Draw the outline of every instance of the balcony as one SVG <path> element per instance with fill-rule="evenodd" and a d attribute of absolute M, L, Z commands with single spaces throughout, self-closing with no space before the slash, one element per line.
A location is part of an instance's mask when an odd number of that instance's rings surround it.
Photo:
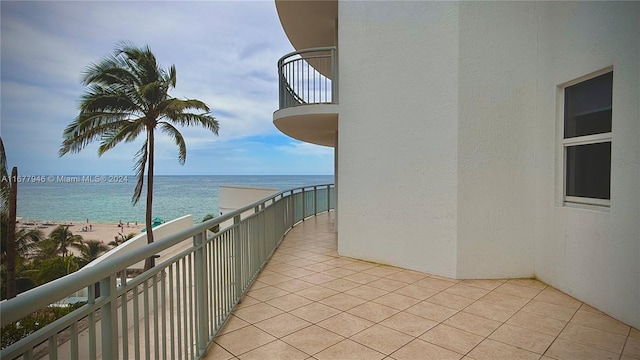
<path fill-rule="evenodd" d="M 1 351 L 0 358 L 91 359 L 143 358 L 184 359 L 204 358 L 209 359 L 430 359 L 588 359 L 597 358 L 640 359 L 640 332 L 535 279 L 458 280 L 339 256 L 332 208 L 335 201 L 332 184 L 285 191 L 232 213 L 201 224 L 120 258 L 105 262 L 89 274 L 75 273 L 58 281 L 30 291 L 0 305 L 3 326 L 84 286 L 89 288 L 90 301 L 67 316 Z M 127 281 L 122 281 L 127 266 L 174 246 L 180 247 L 178 253 L 161 262 L 153 269 Z M 233 226 L 205 239 L 207 229 L 228 219 L 233 219 Z M 95 282 L 100 282 L 100 293 L 95 292 Z"/>
<path fill-rule="evenodd" d="M 287 135 L 299 140 L 319 145 L 334 147 L 338 121 L 338 106 L 339 98 L 337 52 L 336 47 L 321 47 L 292 52 L 282 57 L 278 62 L 279 88 L 279 110 L 274 113 L 274 124 L 281 131 Z"/>

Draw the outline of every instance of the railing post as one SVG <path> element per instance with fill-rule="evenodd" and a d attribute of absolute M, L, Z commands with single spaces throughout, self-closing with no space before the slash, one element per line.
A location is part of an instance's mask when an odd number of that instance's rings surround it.
<path fill-rule="evenodd" d="M 302 191 L 302 221 L 304 221 L 306 216 L 306 196 L 305 189 L 303 186 Z"/>
<path fill-rule="evenodd" d="M 240 296 L 242 292 L 241 273 L 242 268 L 241 253 L 241 247 L 242 239 L 244 235 L 241 226 L 241 215 L 235 215 L 234 218 L 234 241 L 233 256 L 235 264 L 234 265 L 234 282 L 235 288 L 234 301 L 236 301 Z"/>
<path fill-rule="evenodd" d="M 193 245 L 196 249 L 194 254 L 195 276 L 195 305 L 196 315 L 195 320 L 197 323 L 197 342 L 198 354 L 203 355 L 206 351 L 206 346 L 208 342 L 208 319 L 206 303 L 206 290 L 205 271 L 206 267 L 203 240 L 205 236 L 203 233 L 198 233 L 193 238 Z"/>
<path fill-rule="evenodd" d="M 331 81 L 332 91 L 332 103 L 339 103 L 338 90 L 338 79 L 337 54 L 337 49 L 332 47 L 331 52 L 331 77 L 332 83 Z"/>
<path fill-rule="evenodd" d="M 101 308 L 101 315 L 100 319 L 101 325 L 101 334 L 102 356 L 103 359 L 117 359 L 118 355 L 117 302 L 116 280 L 114 275 L 105 278 L 100 281 L 100 297 L 106 297 L 109 299 Z"/>
<path fill-rule="evenodd" d="M 314 215 L 317 215 L 318 213 L 318 197 L 317 186 L 314 186 Z"/>

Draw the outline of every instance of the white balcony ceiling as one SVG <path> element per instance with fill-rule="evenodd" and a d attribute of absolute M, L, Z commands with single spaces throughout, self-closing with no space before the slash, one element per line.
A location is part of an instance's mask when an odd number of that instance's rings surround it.
<path fill-rule="evenodd" d="M 287 36 L 294 48 L 297 50 L 319 47 L 332 46 L 336 46 L 336 36 L 335 27 L 338 14 L 337 0 L 318 1 L 316 0 L 276 0 L 275 2 L 280 21 Z"/>

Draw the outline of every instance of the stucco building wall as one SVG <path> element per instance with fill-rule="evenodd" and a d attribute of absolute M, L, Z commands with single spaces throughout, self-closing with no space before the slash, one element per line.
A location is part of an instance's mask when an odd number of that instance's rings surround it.
<path fill-rule="evenodd" d="M 339 26 L 340 97 L 338 166 L 340 197 L 338 234 L 340 254 L 457 278 L 536 277 L 632 325 L 640 327 L 640 50 L 640 3 L 630 2 L 461 2 L 338 2 Z M 611 198 L 610 209 L 585 209 L 562 205 L 562 172 L 561 119 L 558 114 L 558 85 L 612 65 L 614 71 Z"/>

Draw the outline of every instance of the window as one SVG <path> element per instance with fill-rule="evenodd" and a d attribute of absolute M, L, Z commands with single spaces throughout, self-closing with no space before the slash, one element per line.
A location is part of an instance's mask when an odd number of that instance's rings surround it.
<path fill-rule="evenodd" d="M 564 202 L 602 206 L 610 206 L 611 152 L 612 108 L 612 94 L 613 72 L 610 71 L 571 85 L 564 88 L 564 133 L 563 137 L 564 159 Z"/>

